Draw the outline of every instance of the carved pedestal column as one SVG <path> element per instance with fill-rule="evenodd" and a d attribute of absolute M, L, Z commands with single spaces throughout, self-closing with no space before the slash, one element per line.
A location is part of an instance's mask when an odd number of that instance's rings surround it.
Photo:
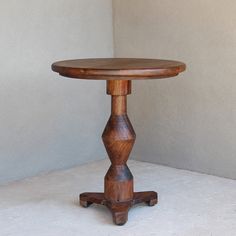
<path fill-rule="evenodd" d="M 106 205 L 112 212 L 114 224 L 123 225 L 128 220 L 128 211 L 132 205 L 139 203 L 144 202 L 151 206 L 155 205 L 157 202 L 157 193 L 152 191 L 146 192 L 140 192 L 134 193 L 133 181 L 133 177 L 126 163 L 135 141 L 135 133 L 127 115 L 127 95 L 131 93 L 131 81 L 123 80 L 109 80 L 107 83 L 107 94 L 111 95 L 112 104 L 111 109 L 111 114 L 104 131 L 102 137 L 106 150 L 111 161 L 111 165 L 105 177 L 104 186 L 104 193 L 84 193 L 80 195 L 80 202 L 82 206 L 86 207 L 94 203 Z"/>

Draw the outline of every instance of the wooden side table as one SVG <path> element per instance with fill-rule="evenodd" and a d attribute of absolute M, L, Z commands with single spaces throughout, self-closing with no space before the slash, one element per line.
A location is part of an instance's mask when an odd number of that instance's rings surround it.
<path fill-rule="evenodd" d="M 139 59 L 117 58 L 102 59 L 86 59 L 72 60 L 57 62 L 52 65 L 52 70 L 63 76 L 78 79 L 103 80 L 107 80 L 107 94 L 111 95 L 111 115 L 103 132 L 102 137 L 106 150 L 111 161 L 111 165 L 105 177 L 104 193 L 92 193 L 88 192 L 80 194 L 80 203 L 83 207 L 87 207 L 93 203 L 105 205 L 109 208 L 113 216 L 114 223 L 118 225 L 122 225 L 126 223 L 128 216 L 128 210 L 135 204 L 142 203 L 146 203 L 150 206 L 156 205 L 158 198 L 157 193 L 153 191 L 141 192 L 134 192 L 133 183 L 133 177 L 126 163 L 135 141 L 135 133 L 127 115 L 127 95 L 131 93 L 131 80 L 155 79 L 166 78 L 176 76 L 186 68 L 185 64 L 180 62 L 154 59 Z"/>

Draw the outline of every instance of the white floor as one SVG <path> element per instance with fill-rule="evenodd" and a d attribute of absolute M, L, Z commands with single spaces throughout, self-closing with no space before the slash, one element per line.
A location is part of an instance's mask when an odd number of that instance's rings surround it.
<path fill-rule="evenodd" d="M 85 191 L 103 191 L 103 177 L 109 165 L 109 161 L 99 161 L 64 171 L 60 171 L 32 178 L 0 187 L 0 236 L 95 236 L 121 235 L 126 236 L 165 236 L 169 235 L 184 236 L 236 236 L 236 181 L 187 171 L 170 168 L 142 162 L 130 161 L 129 165 L 135 178 L 135 187 L 136 191 L 157 190 L 159 194 L 159 204 L 153 207 L 138 205 L 130 210 L 128 223 L 122 227 L 113 225 L 110 213 L 105 207 L 93 205 L 86 209 L 78 206 L 78 194 Z"/>

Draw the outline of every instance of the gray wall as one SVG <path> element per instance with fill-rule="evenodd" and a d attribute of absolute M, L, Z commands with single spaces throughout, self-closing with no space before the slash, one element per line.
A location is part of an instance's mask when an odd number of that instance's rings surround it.
<path fill-rule="evenodd" d="M 105 94 L 105 81 L 98 82 L 67 79 L 59 76 L 51 71 L 50 66 L 53 61 L 62 59 L 92 57 L 111 57 L 113 53 L 112 20 L 112 5 L 110 0 L 44 0 L 40 1 L 32 0 L 0 0 L 0 63 L 1 67 L 0 74 L 0 162 L 0 183 L 33 175 L 38 173 L 71 166 L 106 157 L 100 137 L 109 113 L 109 98 Z"/>
<path fill-rule="evenodd" d="M 236 15 L 236 2 L 231 0 L 181 0 L 177 1 L 169 0 L 132 0 L 126 1 L 114 0 L 115 56 L 120 57 L 138 57 L 175 59 L 187 62 L 188 70 L 177 78 L 156 81 L 134 82 L 133 93 L 129 101 L 129 113 L 137 134 L 137 140 L 133 154 L 137 160 L 152 162 L 236 179 L 236 69 L 235 65 L 236 59 L 236 33 L 235 29 Z"/>
<path fill-rule="evenodd" d="M 177 78 L 155 81 L 138 81 L 133 83 L 133 93 L 129 98 L 129 114 L 137 134 L 137 142 L 131 155 L 137 159 L 236 179 L 236 80 L 236 72 L 234 63 L 236 59 L 236 34 L 235 30 L 236 14 L 236 3 L 231 0 L 201 0 L 195 1 L 179 0 L 178 4 L 170 0 L 113 0 L 115 53 L 117 57 L 138 57 L 167 58 L 185 61 L 189 69 Z M 89 57 L 113 57 L 112 0 L 70 0 L 30 1 L 2 0 L 0 4 L 0 84 L 0 183 L 22 178 L 55 169 L 65 168 L 93 160 L 101 159 L 106 156 L 100 137 L 110 111 L 110 99 L 105 94 L 105 82 L 85 81 L 62 78 L 50 71 L 50 65 L 54 60 Z"/>

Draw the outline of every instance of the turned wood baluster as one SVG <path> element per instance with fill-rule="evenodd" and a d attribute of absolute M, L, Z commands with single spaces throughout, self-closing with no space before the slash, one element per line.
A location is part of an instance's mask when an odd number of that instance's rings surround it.
<path fill-rule="evenodd" d="M 108 121 L 104 131 L 102 137 L 106 150 L 111 161 L 111 165 L 105 177 L 105 189 L 104 193 L 105 199 L 115 202 L 129 201 L 133 199 L 133 177 L 126 163 L 135 141 L 135 133 L 127 115 L 127 94 L 131 94 L 131 81 L 116 80 L 112 81 L 107 81 L 107 94 L 111 95 L 112 103 L 111 111 L 111 115 Z"/>
<path fill-rule="evenodd" d="M 104 197 L 107 201 L 107 205 L 110 209 L 112 213 L 114 222 L 117 224 L 123 224 L 127 221 L 129 208 L 131 207 L 134 196 L 133 181 L 133 177 L 126 163 L 135 141 L 135 133 L 127 115 L 127 95 L 131 93 L 131 81 L 117 80 L 107 81 L 107 94 L 111 95 L 111 114 L 104 131 L 102 137 L 106 150 L 111 161 L 111 165 L 105 177 L 104 186 Z"/>
<path fill-rule="evenodd" d="M 106 205 L 110 210 L 113 216 L 114 223 L 121 226 L 127 222 L 129 209 L 135 204 L 144 202 L 151 206 L 155 205 L 157 202 L 157 193 L 152 191 L 142 192 L 134 192 L 133 181 L 133 177 L 126 163 L 128 159 L 135 141 L 135 133 L 127 115 L 127 95 L 131 93 L 131 81 L 125 80 L 107 80 L 107 94 L 111 95 L 111 114 L 103 133 L 102 137 L 106 150 L 111 161 L 111 165 L 104 179 L 104 193 L 82 193 L 80 196 L 80 204 L 85 207 L 87 207 L 93 203 Z"/>

